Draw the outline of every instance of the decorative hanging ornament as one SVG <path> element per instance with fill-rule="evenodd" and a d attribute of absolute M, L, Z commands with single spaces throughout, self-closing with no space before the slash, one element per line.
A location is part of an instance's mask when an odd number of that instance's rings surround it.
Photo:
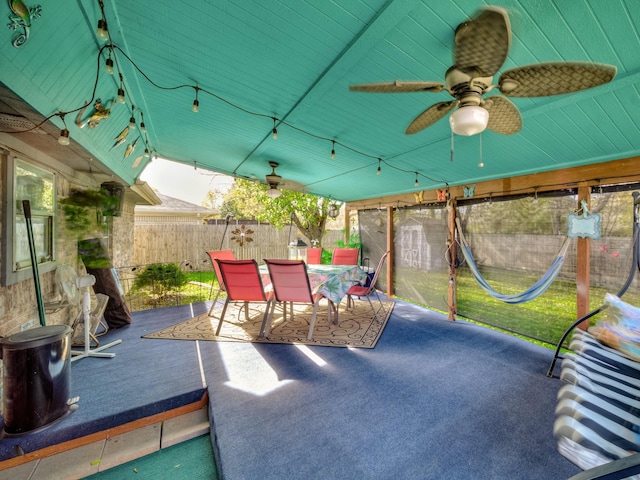
<path fill-rule="evenodd" d="M 600 214 L 594 213 L 590 213 L 586 200 L 581 200 L 581 214 L 577 212 L 568 215 L 568 231 L 567 236 L 570 238 L 582 237 L 580 238 L 591 238 L 596 239 L 601 237 L 601 218 Z"/>
<path fill-rule="evenodd" d="M 140 139 L 140 137 L 137 137 L 135 141 L 127 146 L 127 147 L 124 154 L 123 160 L 130 156 L 134 151 L 138 142 Z"/>
<path fill-rule="evenodd" d="M 110 112 L 110 106 L 112 102 L 109 103 L 108 107 L 103 106 L 101 100 L 97 99 L 94 104 L 92 113 L 90 115 L 87 119 L 83 121 L 82 117 L 86 108 L 86 106 L 81 109 L 78 113 L 76 120 L 76 125 L 81 129 L 88 125 L 90 129 L 98 126 L 101 120 L 105 120 L 109 118 Z"/>
<path fill-rule="evenodd" d="M 14 31 L 21 27 L 22 33 L 17 33 L 12 40 L 12 45 L 17 48 L 25 44 L 29 38 L 31 25 L 31 21 L 40 17 L 42 9 L 40 5 L 30 8 L 28 8 L 22 0 L 9 0 L 9 5 L 12 12 L 9 16 L 10 23 L 8 25 L 9 28 Z"/>
<path fill-rule="evenodd" d="M 129 132 L 129 126 L 127 125 L 117 136 L 114 140 L 115 140 L 114 144 L 111 148 L 110 150 L 114 149 L 126 141 L 127 136 Z"/>

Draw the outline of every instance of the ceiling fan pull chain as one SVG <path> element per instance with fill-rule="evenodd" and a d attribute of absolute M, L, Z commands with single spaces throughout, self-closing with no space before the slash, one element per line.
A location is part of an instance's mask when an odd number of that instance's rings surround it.
<path fill-rule="evenodd" d="M 451 131 L 451 152 L 450 161 L 453 162 L 454 162 L 454 134 L 452 130 Z"/>

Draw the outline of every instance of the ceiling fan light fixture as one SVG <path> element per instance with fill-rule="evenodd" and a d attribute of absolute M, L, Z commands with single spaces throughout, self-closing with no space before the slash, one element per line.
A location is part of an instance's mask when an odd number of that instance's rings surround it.
<path fill-rule="evenodd" d="M 280 165 L 276 162 L 271 161 L 269 164 L 272 169 L 271 173 L 265 176 L 266 183 L 269 185 L 269 189 L 266 194 L 272 199 L 276 198 L 281 195 L 282 192 L 277 188 L 282 181 L 282 177 L 276 174 L 275 169 Z"/>
<path fill-rule="evenodd" d="M 278 189 L 274 187 L 271 187 L 266 193 L 269 198 L 274 199 L 280 196 L 282 192 Z"/>
<path fill-rule="evenodd" d="M 463 106 L 454 111 L 449 118 L 451 128 L 454 134 L 465 136 L 471 136 L 480 133 L 486 129 L 489 118 L 489 114 L 487 110 L 479 106 L 471 105 Z"/>

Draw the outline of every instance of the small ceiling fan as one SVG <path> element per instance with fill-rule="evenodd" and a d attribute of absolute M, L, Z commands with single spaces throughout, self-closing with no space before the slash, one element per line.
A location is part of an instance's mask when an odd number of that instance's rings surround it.
<path fill-rule="evenodd" d="M 497 133 L 509 135 L 521 131 L 522 121 L 519 110 L 507 97 L 531 97 L 548 96 L 579 91 L 610 82 L 616 74 L 616 67 L 608 64 L 584 62 L 555 62 L 534 64 L 516 68 L 503 72 L 495 86 L 492 79 L 506 59 L 511 43 L 511 29 L 507 11 L 499 7 L 488 6 L 479 10 L 473 18 L 458 25 L 454 35 L 454 65 L 447 70 L 444 85 L 439 82 L 411 81 L 399 81 L 349 86 L 350 91 L 377 93 L 430 92 L 438 93 L 445 89 L 455 100 L 436 103 L 417 116 L 406 130 L 406 134 L 414 134 L 430 126 L 454 109 L 449 121 L 453 132 L 460 135 L 474 135 L 488 128 Z M 503 95 L 483 96 L 495 88 Z"/>

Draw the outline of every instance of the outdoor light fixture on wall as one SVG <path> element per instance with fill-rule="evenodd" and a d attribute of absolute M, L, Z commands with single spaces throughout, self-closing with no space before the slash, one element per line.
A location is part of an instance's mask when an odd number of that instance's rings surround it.
<path fill-rule="evenodd" d="M 275 199 L 281 195 L 281 191 L 277 187 L 282 181 L 282 177 L 276 174 L 275 169 L 280 165 L 276 162 L 271 161 L 269 164 L 272 168 L 272 172 L 265 176 L 266 181 L 269 186 L 269 191 L 268 189 L 267 194 L 270 198 Z"/>

